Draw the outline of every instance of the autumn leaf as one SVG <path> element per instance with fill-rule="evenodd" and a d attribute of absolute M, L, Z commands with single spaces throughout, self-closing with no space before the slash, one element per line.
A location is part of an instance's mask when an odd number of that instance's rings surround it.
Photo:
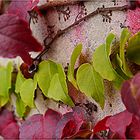
<path fill-rule="evenodd" d="M 40 114 L 38 114 L 34 115 L 27 120 L 21 125 L 20 130 L 20 139 L 52 139 L 53 137 L 54 132 L 55 132 L 58 121 L 61 119 L 61 114 L 60 114 L 57 112 L 50 109 L 48 110 L 47 111 L 44 116 Z"/>
<path fill-rule="evenodd" d="M 128 132 L 127 133 L 127 138 L 130 139 L 140 139 L 140 118 L 135 116 L 133 116 L 132 122 L 128 129 L 130 131 Z"/>
<path fill-rule="evenodd" d="M 19 126 L 18 126 L 16 121 L 15 120 L 13 115 L 12 112 L 11 112 L 7 110 L 4 110 L 0 111 L 0 135 L 6 139 L 18 139 L 19 135 Z"/>
<path fill-rule="evenodd" d="M 84 109 L 80 107 L 75 107 L 72 112 L 69 112 L 63 115 L 53 110 L 49 109 L 46 112 L 44 116 L 39 114 L 34 115 L 28 119 L 24 122 L 23 123 L 20 128 L 20 139 L 51 139 L 69 138 L 80 134 L 81 133 L 83 137 L 85 137 L 91 133 L 91 131 L 86 131 L 86 130 L 81 128 L 81 127 L 87 119 L 86 113 Z"/>
<path fill-rule="evenodd" d="M 19 0 L 12 0 L 7 10 L 8 13 L 10 14 L 14 14 L 18 16 L 22 19 L 27 20 L 29 20 L 29 16 L 28 11 L 29 11 L 34 8 L 38 4 L 39 0 L 21 0 L 23 1 Z"/>
<path fill-rule="evenodd" d="M 97 123 L 94 127 L 93 129 L 94 131 L 93 130 L 94 134 L 95 134 L 101 131 L 109 129 L 108 128 L 106 125 L 107 120 L 112 116 L 107 116 L 98 122 Z"/>
<path fill-rule="evenodd" d="M 62 119 L 58 122 L 57 127 L 55 133 L 55 138 L 59 139 L 62 138 L 60 139 L 66 138 L 70 138 L 75 135 L 79 132 L 82 125 L 85 121 L 87 121 L 86 113 L 84 109 L 80 107 L 75 107 L 73 110 L 73 112 L 70 112 L 63 115 Z"/>
<path fill-rule="evenodd" d="M 133 77 L 133 79 L 127 81 L 126 80 L 122 86 L 121 93 L 121 97 L 124 104 L 128 111 L 134 114 L 139 116 L 140 118 L 140 75 L 139 73 Z"/>
<path fill-rule="evenodd" d="M 128 131 L 129 129 L 127 128 L 131 128 L 132 118 L 133 118 L 133 114 L 129 113 L 127 110 L 123 110 L 125 111 L 119 113 L 112 116 L 107 116 L 100 121 L 95 125 L 93 129 L 94 131 L 94 136 L 92 137 L 100 137 L 99 133 L 98 132 L 104 131 L 108 130 L 109 131 L 107 137 L 109 139 L 126 139 L 127 137 L 126 133 L 127 134 L 129 133 Z"/>
<path fill-rule="evenodd" d="M 32 35 L 32 33 L 28 26 L 28 24 L 24 21 L 22 20 L 17 16 L 9 14 L 4 14 L 0 16 L 0 42 L 1 40 L 0 49 L 0 55 L 1 57 L 14 58 L 18 56 L 20 56 L 23 60 L 26 63 L 30 65 L 32 62 L 31 55 L 30 57 L 29 52 L 35 51 L 36 52 L 41 51 L 42 49 L 42 47 Z"/>
<path fill-rule="evenodd" d="M 126 110 L 122 112 L 110 117 L 110 118 L 107 119 L 106 126 L 107 127 L 115 134 L 112 135 L 117 134 L 119 139 L 121 138 L 124 139 L 126 138 L 126 135 L 125 135 L 127 127 L 128 126 L 131 124 L 132 120 L 132 114 L 130 113 Z"/>
<path fill-rule="evenodd" d="M 86 95 L 79 90 L 77 90 L 71 82 L 67 81 L 68 89 L 68 93 L 75 105 L 76 104 L 83 104 L 87 103 L 87 99 L 88 100 Z"/>

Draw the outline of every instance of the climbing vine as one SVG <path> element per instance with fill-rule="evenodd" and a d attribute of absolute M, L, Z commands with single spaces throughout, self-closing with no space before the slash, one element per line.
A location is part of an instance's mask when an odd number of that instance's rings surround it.
<path fill-rule="evenodd" d="M 99 138 L 140 138 L 140 134 L 139 91 L 139 70 L 140 60 L 139 56 L 140 50 L 140 31 L 133 35 L 128 28 L 122 29 L 119 41 L 115 41 L 116 35 L 110 32 L 103 44 L 96 48 L 91 61 L 81 64 L 80 63 L 76 69 L 75 65 L 82 52 L 82 44 L 77 44 L 74 49 L 68 66 L 68 70 L 65 70 L 62 65 L 51 60 L 41 60 L 41 58 L 50 48 L 53 42 L 62 35 L 82 22 L 98 14 L 102 15 L 105 20 L 105 16 L 110 21 L 110 17 L 113 11 L 125 11 L 131 9 L 135 9 L 140 6 L 140 2 L 136 1 L 127 5 L 110 7 L 102 7 L 97 9 L 90 14 L 84 13 L 86 10 L 84 3 L 77 2 L 67 3 L 63 4 L 73 4 L 78 3 L 81 7 L 81 11 L 79 12 L 75 22 L 66 28 L 58 31 L 48 44 L 45 44 L 45 50 L 33 36 L 29 26 L 29 20 L 36 13 L 35 19 L 37 20 L 37 16 L 42 16 L 42 12 L 47 6 L 37 7 L 38 0 L 33 1 L 29 0 L 22 3 L 22 4 L 17 0 L 18 4 L 13 1 L 12 0 L 5 12 L 0 15 L 0 39 L 1 43 L 0 48 L 0 56 L 3 57 L 13 58 L 20 56 L 24 62 L 19 66 L 15 68 L 11 62 L 8 63 L 6 67 L 0 65 L 0 125 L 0 135 L 6 138 L 18 138 L 22 139 L 43 138 Z M 90 98 L 94 99 L 100 106 L 103 110 L 105 103 L 105 89 L 104 80 L 110 81 L 116 90 L 121 90 L 122 101 L 126 107 L 126 110 L 113 116 L 108 116 L 94 125 L 93 122 L 94 117 L 92 113 L 98 109 L 96 105 L 88 100 Z M 48 109 L 44 115 L 35 115 L 24 121 L 30 109 L 36 108 L 35 101 L 37 88 L 39 89 L 44 98 L 48 98 L 69 106 L 71 110 L 63 114 L 50 109 Z M 24 119 L 22 121 L 16 120 L 12 112 L 5 109 L 6 105 L 11 102 L 11 95 L 15 94 L 16 100 L 16 106 L 15 110 L 20 118 Z M 32 51 L 37 52 L 41 52 L 36 58 L 32 59 L 28 52 Z M 66 9 L 64 16 L 64 20 L 68 19 L 69 9 Z M 51 35 L 53 26 L 48 29 Z M 26 7 L 21 6 L 24 3 Z M 48 39 L 48 35 L 44 42 Z M 35 132 L 37 128 L 39 132 Z"/>

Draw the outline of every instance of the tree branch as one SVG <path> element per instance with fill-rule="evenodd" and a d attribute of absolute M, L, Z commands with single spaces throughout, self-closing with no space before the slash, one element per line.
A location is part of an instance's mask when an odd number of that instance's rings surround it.
<path fill-rule="evenodd" d="M 72 24 L 64 29 L 57 32 L 57 33 L 50 43 L 47 45 L 46 45 L 44 50 L 35 58 L 34 57 L 34 61 L 36 61 L 40 60 L 41 57 L 48 51 L 50 47 L 56 39 L 57 39 L 66 32 L 68 31 L 82 22 L 82 21 L 90 19 L 90 18 L 95 16 L 99 14 L 103 14 L 104 12 L 117 11 L 125 11 L 129 9 L 129 6 L 128 5 L 124 5 L 124 6 L 111 7 L 103 8 L 105 7 L 99 8 L 98 8 L 94 11 L 82 18 L 76 21 Z"/>

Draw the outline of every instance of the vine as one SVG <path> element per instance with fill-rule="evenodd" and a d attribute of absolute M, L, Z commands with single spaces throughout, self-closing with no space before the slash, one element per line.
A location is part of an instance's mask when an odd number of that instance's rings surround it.
<path fill-rule="evenodd" d="M 10 61 L 6 67 L 0 66 L 0 92 L 0 135 L 7 139 L 11 138 L 14 139 L 41 139 L 56 138 L 60 139 L 71 138 L 71 139 L 76 138 L 100 139 L 105 138 L 107 139 L 118 138 L 124 139 L 129 138 L 140 138 L 140 117 L 139 88 L 140 78 L 139 69 L 136 69 L 135 66 L 140 66 L 140 31 L 133 35 L 126 27 L 122 31 L 118 42 L 114 41 L 116 37 L 113 33 L 109 33 L 104 43 L 97 47 L 93 53 L 93 58 L 90 62 L 86 62 L 79 65 L 77 69 L 75 69 L 75 64 L 82 52 L 82 44 L 78 44 L 73 51 L 66 73 L 62 65 L 50 60 L 41 60 L 41 58 L 48 50 L 54 41 L 62 35 L 71 29 L 94 16 L 98 14 L 102 15 L 104 20 L 108 19 L 110 23 L 112 11 L 125 11 L 133 7 L 127 5 L 107 8 L 103 7 L 97 9 L 89 14 L 82 16 L 84 11 L 86 12 L 84 4 L 76 1 L 75 2 L 69 1 L 62 3 L 57 2 L 50 5 L 44 5 L 38 8 L 41 11 L 54 6 L 72 4 L 76 3 L 81 4 L 81 10 L 76 19 L 75 22 L 66 28 L 58 31 L 52 39 L 54 26 L 48 26 L 49 35 L 44 42 L 46 47 L 37 57 L 32 60 L 28 52 L 35 51 L 37 52 L 42 50 L 42 47 L 33 36 L 27 22 L 28 16 L 22 11 L 26 10 L 26 12 L 32 10 L 28 7 L 33 7 L 34 3 L 38 2 L 37 0 L 32 3 L 25 2 L 26 7 L 19 13 L 15 13 L 15 1 L 11 3 L 7 13 L 1 15 L 0 18 L 0 37 L 1 43 L 0 56 L 11 58 L 14 58 L 20 55 L 24 62 L 14 74 L 13 64 Z M 108 116 L 94 125 L 94 112 L 98 112 L 99 106 L 104 110 L 105 102 L 105 97 L 104 95 L 105 91 L 104 80 L 110 81 L 115 88 L 121 90 L 121 99 L 127 109 L 113 116 Z M 39 114 L 31 117 L 25 120 L 29 110 L 36 107 L 35 100 L 37 88 L 41 90 L 41 94 L 45 97 L 53 100 L 69 106 L 71 110 L 67 110 L 63 113 L 58 112 L 51 109 L 48 109 L 44 115 Z M 18 115 L 18 120 L 14 117 L 13 113 L 5 109 L 5 107 L 11 100 L 10 98 L 13 93 L 16 98 L 16 111 Z M 89 98 L 93 98 L 98 105 L 90 101 Z M 2 40 L 6 35 L 9 39 Z M 51 38 L 50 42 L 46 43 L 48 38 Z M 133 65 L 134 67 L 135 72 L 131 69 Z M 20 122 L 19 118 L 24 118 Z M 16 8 L 21 6 L 19 3 Z M 27 12 L 31 15 L 32 15 L 32 12 Z M 34 18 L 37 20 L 36 15 Z M 34 11 L 37 8 L 33 8 Z"/>
<path fill-rule="evenodd" d="M 45 48 L 35 59 L 34 57 L 34 61 L 36 61 L 45 54 L 46 54 L 46 53 L 49 49 L 51 45 L 52 45 L 54 41 L 66 32 L 70 30 L 72 28 L 76 26 L 85 20 L 91 19 L 90 18 L 95 16 L 99 14 L 103 15 L 103 17 L 105 17 L 109 18 L 109 22 L 110 21 L 110 17 L 108 17 L 108 12 L 109 14 L 113 11 L 125 11 L 129 9 L 129 6 L 127 5 L 123 5 L 125 6 L 112 7 L 104 8 L 106 7 L 98 8 L 94 11 L 87 15 L 83 17 L 78 20 L 77 20 L 72 24 L 64 29 L 58 31 L 54 38 L 47 44 L 46 43 L 46 38 L 44 41 Z M 107 13 L 107 15 L 104 15 L 104 13 Z M 41 8 L 40 9 L 41 11 Z"/>

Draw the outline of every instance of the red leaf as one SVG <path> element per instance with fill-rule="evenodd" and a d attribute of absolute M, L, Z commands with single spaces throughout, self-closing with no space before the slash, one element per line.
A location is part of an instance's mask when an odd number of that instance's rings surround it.
<path fill-rule="evenodd" d="M 123 87 L 122 85 L 121 96 L 122 100 L 128 111 L 136 115 L 140 116 L 140 74 L 136 74 L 138 75 L 135 75 L 133 79 L 128 81 L 124 82 Z"/>
<path fill-rule="evenodd" d="M 32 33 L 28 26 L 28 24 L 24 21 L 22 20 L 18 17 L 14 15 L 6 14 L 4 14 L 0 16 L 0 43 L 1 41 L 0 48 L 0 56 L 5 57 L 12 58 L 16 58 L 14 57 L 20 56 L 23 60 L 25 63 L 30 64 L 32 63 L 32 60 L 29 54 L 29 52 L 33 51 L 37 52 L 42 50 L 42 47 L 36 40 L 32 35 Z"/>
<path fill-rule="evenodd" d="M 17 139 L 19 136 L 19 127 L 16 122 L 13 115 L 10 111 L 6 110 L 2 110 L 0 113 L 0 135 L 6 139 Z"/>
<path fill-rule="evenodd" d="M 56 138 L 54 139 L 61 138 L 69 138 L 80 134 L 81 131 L 82 136 L 88 136 L 90 130 L 88 131 L 85 131 L 86 127 L 82 128 L 82 126 L 86 120 L 87 119 L 86 116 L 84 109 L 83 109 L 80 107 L 75 107 L 73 111 L 74 112 L 69 112 L 63 115 L 63 116 L 57 112 L 50 109 L 46 112 L 45 116 L 41 115 L 35 115 L 31 117 L 22 124 L 20 128 L 20 139 L 47 139 L 47 138 L 51 139 Z"/>
<path fill-rule="evenodd" d="M 52 139 L 53 137 L 53 135 L 56 129 L 56 126 L 58 122 L 61 118 L 61 114 L 60 114 L 57 112 L 50 109 L 49 109 L 44 116 L 42 115 L 35 115 L 31 117 L 22 124 L 20 128 L 20 139 L 48 139 L 48 138 Z"/>
<path fill-rule="evenodd" d="M 140 139 L 140 118 L 139 118 L 135 116 L 133 116 L 132 124 L 131 124 L 129 128 L 130 128 L 129 131 L 128 138 L 131 139 Z"/>
<path fill-rule="evenodd" d="M 97 123 L 94 128 L 94 134 L 95 134 L 101 131 L 109 129 L 108 128 L 106 125 L 107 120 L 112 116 L 106 116 L 106 117 Z"/>
<path fill-rule="evenodd" d="M 77 134 L 79 131 L 81 127 L 84 122 L 85 120 L 86 122 L 86 117 L 84 109 L 83 109 L 80 107 L 75 107 L 74 111 L 72 112 L 66 113 L 58 123 L 57 128 L 55 132 L 55 136 L 54 137 L 59 139 L 68 138 L 73 136 Z"/>
<path fill-rule="evenodd" d="M 119 135 L 119 138 L 121 138 L 125 139 L 126 137 L 125 135 L 127 127 L 131 124 L 132 120 L 132 114 L 130 113 L 126 110 L 122 112 L 111 117 L 107 119 L 106 126 L 107 127 L 114 133 Z"/>
<path fill-rule="evenodd" d="M 35 7 L 36 7 L 39 1 L 40 0 L 22 0 L 24 1 L 18 0 L 12 0 L 8 8 L 8 13 L 13 14 L 14 14 L 25 20 L 28 20 L 29 18 L 28 11 L 29 11 Z"/>
<path fill-rule="evenodd" d="M 78 103 L 82 104 L 87 103 L 87 97 L 81 92 L 74 87 L 72 83 L 68 81 L 67 83 L 68 85 L 68 93 L 69 95 L 72 99 L 75 104 L 80 104 Z"/>

